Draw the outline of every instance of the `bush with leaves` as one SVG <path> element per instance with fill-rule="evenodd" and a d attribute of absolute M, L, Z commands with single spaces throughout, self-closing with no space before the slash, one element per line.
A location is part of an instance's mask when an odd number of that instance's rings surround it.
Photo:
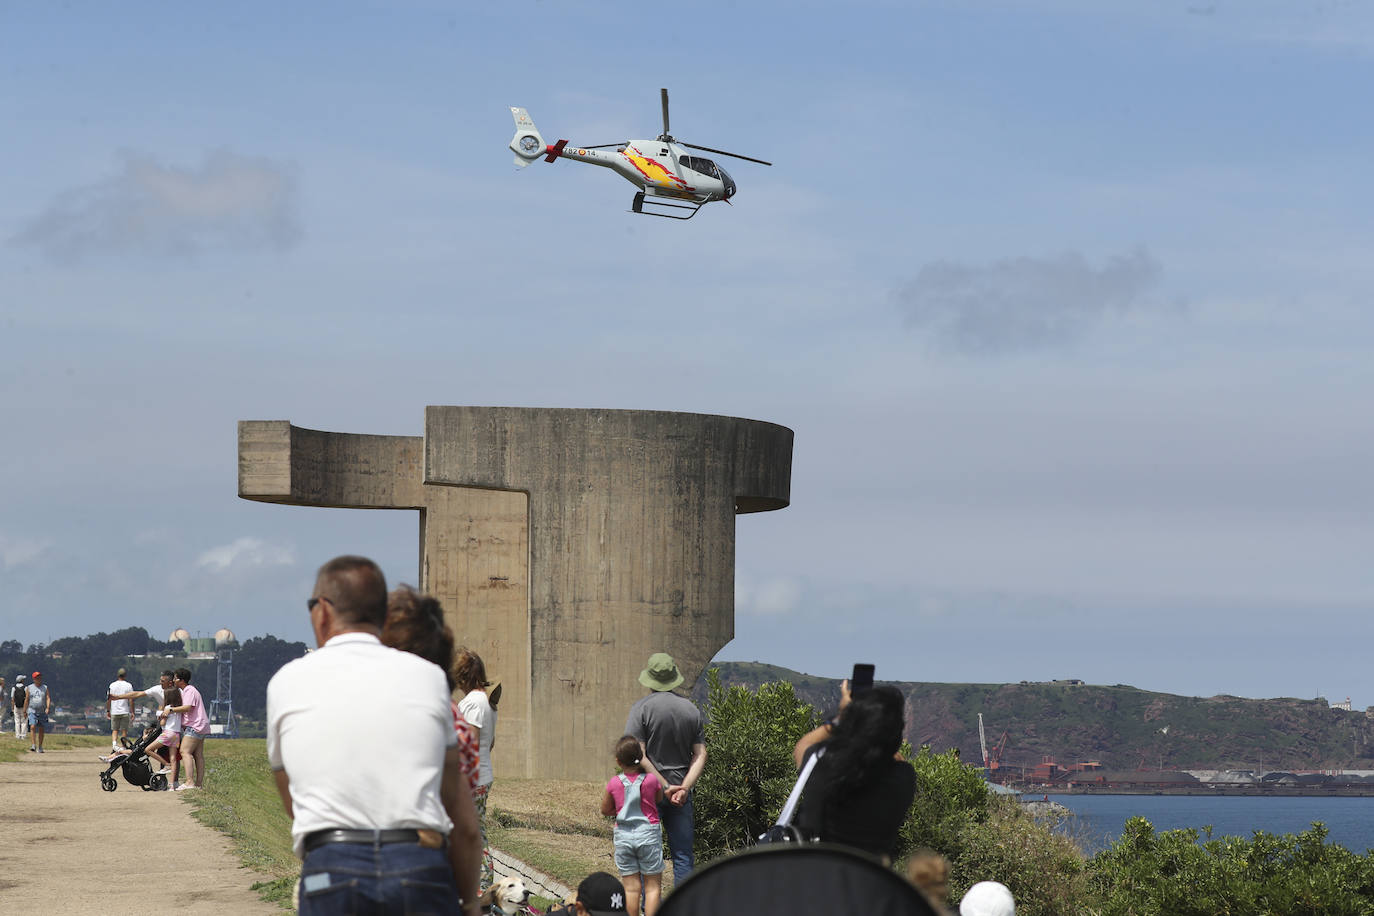
<path fill-rule="evenodd" d="M 694 793 L 695 847 L 698 858 L 708 861 L 749 846 L 775 819 L 797 778 L 792 752 L 797 740 L 820 722 L 815 709 L 797 699 L 791 684 L 784 682 L 762 684 L 756 693 L 741 686 L 723 688 L 717 668 L 707 672 L 708 686 L 705 732 L 709 758 Z"/>
<path fill-rule="evenodd" d="M 962 841 L 961 837 L 970 825 L 986 819 L 989 802 L 987 786 L 976 769 L 961 762 L 955 751 L 933 754 L 928 746 L 924 746 L 913 756 L 909 745 L 903 743 L 902 752 L 911 762 L 916 774 L 916 800 L 909 812 L 899 838 L 899 855 L 905 855 L 915 848 L 923 847 L 938 850 L 952 860 L 960 853 Z"/>
<path fill-rule="evenodd" d="M 1249 839 L 1229 836 L 1216 839 L 1193 828 L 1156 833 L 1148 820 L 1137 816 L 1128 820 L 1120 840 L 1091 860 L 1088 866 L 1092 893 L 1097 899 L 1093 913 L 1107 916 L 1374 916 L 1374 854 L 1357 855 L 1338 845 L 1326 844 L 1327 829 L 1319 823 L 1299 834 L 1274 835 L 1259 830 Z"/>
<path fill-rule="evenodd" d="M 1079 913 L 1073 901 L 1083 898 L 1083 856 L 1070 840 L 1054 835 L 1050 827 L 1030 815 L 1011 797 L 992 795 L 977 768 L 962 762 L 954 750 L 936 754 L 924 745 L 913 757 L 905 745 L 903 749 L 916 771 L 917 794 L 901 834 L 900 854 L 904 856 L 920 846 L 935 850 L 951 861 L 950 884 L 952 899 L 957 900 L 974 882 L 993 879 L 1008 885 L 1017 901 L 1017 913 L 1026 916 L 1067 916 Z"/>
<path fill-rule="evenodd" d="M 1083 854 L 1069 838 L 1055 834 L 1050 826 L 1028 814 L 1019 802 L 1007 796 L 990 796 L 984 816 L 968 823 L 953 839 L 957 846 L 951 856 L 951 886 L 956 899 L 977 881 L 995 880 L 1007 885 L 1016 899 L 1017 913 L 1023 916 L 1075 916 L 1084 912 L 1082 902 L 1087 897 Z"/>

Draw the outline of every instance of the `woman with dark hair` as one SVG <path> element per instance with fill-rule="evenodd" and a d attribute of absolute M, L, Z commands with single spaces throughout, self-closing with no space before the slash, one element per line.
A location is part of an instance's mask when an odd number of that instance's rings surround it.
<path fill-rule="evenodd" d="M 895 855 L 899 833 L 915 795 L 915 773 L 911 765 L 898 754 L 904 731 L 904 697 L 895 687 L 876 686 L 851 697 L 847 680 L 841 683 L 840 713 L 800 739 L 793 753 L 799 769 L 813 756 L 819 755 L 801 796 L 796 823 L 805 837 L 847 845 L 889 860 Z"/>
<path fill-rule="evenodd" d="M 386 615 L 380 638 L 383 644 L 416 655 L 433 663 L 443 670 L 451 695 L 457 685 L 454 669 L 454 636 L 451 628 L 444 622 L 442 607 L 436 598 L 419 593 L 409 585 L 401 585 L 388 595 Z M 477 733 L 464 718 L 450 695 L 450 702 L 461 760 L 461 771 L 466 778 L 470 793 L 475 793 L 478 779 L 479 754 Z"/>
<path fill-rule="evenodd" d="M 489 683 L 484 663 L 480 655 L 468 648 L 460 648 L 455 673 L 457 687 L 462 696 L 457 705 L 472 729 L 477 733 L 480 756 L 478 777 L 473 793 L 479 820 L 484 850 L 482 868 L 482 880 L 487 887 L 493 880 L 492 864 L 486 835 L 486 804 L 493 778 L 491 751 L 496 723 L 496 712 L 486 692 Z"/>

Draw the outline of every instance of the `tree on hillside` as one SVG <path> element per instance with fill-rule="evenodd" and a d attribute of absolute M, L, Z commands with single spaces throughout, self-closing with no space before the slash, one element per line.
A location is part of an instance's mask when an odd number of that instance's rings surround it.
<path fill-rule="evenodd" d="M 233 662 L 235 694 L 234 698 L 235 712 L 249 719 L 265 719 L 266 686 L 272 675 L 289 661 L 303 656 L 308 648 L 304 642 L 288 642 L 271 635 L 249 638 L 234 653 Z"/>
<path fill-rule="evenodd" d="M 83 637 L 66 637 L 55 640 L 47 647 L 49 653 L 59 652 L 65 655 L 84 655 L 91 658 L 100 658 L 123 657 L 147 654 L 150 644 L 154 642 L 143 627 L 129 627 L 109 634 L 101 632 Z"/>

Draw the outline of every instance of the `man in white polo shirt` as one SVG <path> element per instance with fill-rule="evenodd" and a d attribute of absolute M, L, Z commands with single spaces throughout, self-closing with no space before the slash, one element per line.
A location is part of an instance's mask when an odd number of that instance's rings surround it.
<path fill-rule="evenodd" d="M 478 913 L 477 877 L 482 853 L 475 811 L 462 773 L 445 672 L 420 657 L 383 646 L 378 637 L 386 616 L 387 588 L 380 568 L 366 558 L 345 555 L 321 566 L 308 608 L 319 649 L 282 667 L 267 685 L 268 756 L 285 808 L 293 818 L 292 836 L 295 852 L 303 861 L 300 890 L 300 916 L 370 912 L 457 912 L 460 898 L 464 913 Z M 384 721 L 399 740 L 372 743 L 359 751 L 356 723 Z"/>

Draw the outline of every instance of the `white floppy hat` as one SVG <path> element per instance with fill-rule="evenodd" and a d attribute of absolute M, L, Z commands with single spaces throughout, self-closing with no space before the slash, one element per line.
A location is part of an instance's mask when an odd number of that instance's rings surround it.
<path fill-rule="evenodd" d="M 1013 895 L 1005 885 L 994 881 L 983 881 L 972 886 L 962 899 L 959 906 L 959 916 L 1015 916 L 1015 907 Z"/>

